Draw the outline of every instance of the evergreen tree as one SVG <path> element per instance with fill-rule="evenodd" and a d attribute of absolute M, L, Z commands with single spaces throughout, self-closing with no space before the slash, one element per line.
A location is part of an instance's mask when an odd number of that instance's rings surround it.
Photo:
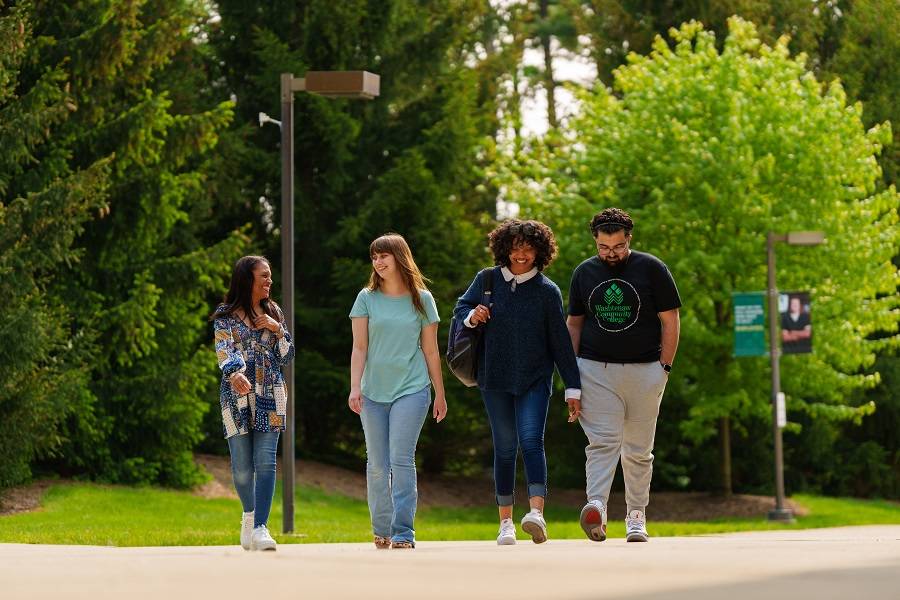
<path fill-rule="evenodd" d="M 61 156 L 47 151 L 52 139 L 59 135 L 74 106 L 65 73 L 59 68 L 44 69 L 33 82 L 21 78 L 21 71 L 36 43 L 33 28 L 33 5 L 29 2 L 0 4 L 0 148 L 0 277 L 0 295 L 5 303 L 0 318 L 0 364 L 4 365 L 0 391 L 0 456 L 0 488 L 28 480 L 33 460 L 58 453 L 61 444 L 60 429 L 62 422 L 91 409 L 87 387 L 91 337 L 73 325 L 69 309 L 47 292 L 50 281 L 64 271 L 67 264 L 78 264 L 80 254 L 71 245 L 85 222 L 106 210 L 107 161 L 100 158 L 78 170 L 68 170 Z"/>
<path fill-rule="evenodd" d="M 76 328 L 86 330 L 97 341 L 90 368 L 90 389 L 95 399 L 92 410 L 73 415 L 67 424 L 62 462 L 66 467 L 111 480 L 190 485 L 200 476 L 190 452 L 202 436 L 200 424 L 216 379 L 215 363 L 207 339 L 206 321 L 214 291 L 218 293 L 233 261 L 240 255 L 247 239 L 240 233 L 213 240 L 203 238 L 205 227 L 196 221 L 210 216 L 214 203 L 206 186 L 219 130 L 226 128 L 231 116 L 229 103 L 199 105 L 199 91 L 185 88 L 182 81 L 197 53 L 195 34 L 201 14 L 190 0 L 80 0 L 66 3 L 36 2 L 35 31 L 40 42 L 31 49 L 26 76 L 35 81 L 47 66 L 67 75 L 74 111 L 42 151 L 42 161 L 55 160 L 69 169 L 82 169 L 103 157 L 110 157 L 109 198 L 105 218 L 91 220 L 76 241 L 84 259 L 55 280 L 53 290 L 58 302 L 70 307 Z"/>
<path fill-rule="evenodd" d="M 333 2 L 323 0 L 272 2 L 261 6 L 230 0 L 217 3 L 221 18 L 210 40 L 222 62 L 229 91 L 237 97 L 237 119 L 232 133 L 255 160 L 243 168 L 249 194 L 272 207 L 280 207 L 280 163 L 276 128 L 251 131 L 259 111 L 279 115 L 279 73 L 289 71 L 299 78 L 308 70 L 367 70 L 381 75 L 381 96 L 373 102 L 352 102 L 297 94 L 295 99 L 297 383 L 298 445 L 306 454 L 355 461 L 362 456 L 362 434 L 357 420 L 347 407 L 351 337 L 348 310 L 369 272 L 368 242 L 383 233 L 394 230 L 406 236 L 424 273 L 429 277 L 443 318 L 442 339 L 455 298 L 486 259 L 484 238 L 491 218 L 491 198 L 480 169 L 490 152 L 496 112 L 475 47 L 491 26 L 487 1 L 473 0 L 422 3 L 408 0 Z M 447 379 L 451 418 L 438 427 L 426 426 L 421 446 L 426 468 L 443 469 L 449 455 L 469 456 L 473 444 L 483 454 L 486 427 L 477 395 L 464 394 Z M 278 268 L 280 242 L 277 227 L 261 236 L 261 244 Z M 249 205 L 246 215 L 260 212 Z"/>
<path fill-rule="evenodd" d="M 880 161 L 887 184 L 896 183 L 900 174 L 900 105 L 897 101 L 897 91 L 900 87 L 900 37 L 896 34 L 900 28 L 900 4 L 892 0 L 853 0 L 849 8 L 836 25 L 838 44 L 834 53 L 824 64 L 825 71 L 839 78 L 850 97 L 863 102 L 865 109 L 863 116 L 864 122 L 868 127 L 889 120 L 893 125 L 893 144 L 886 149 Z"/>

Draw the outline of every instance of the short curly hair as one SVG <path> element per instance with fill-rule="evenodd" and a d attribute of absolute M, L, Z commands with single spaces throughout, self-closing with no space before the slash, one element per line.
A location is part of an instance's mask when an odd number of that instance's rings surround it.
<path fill-rule="evenodd" d="M 553 261 L 557 254 L 558 248 L 554 235 L 550 227 L 540 221 L 530 220 L 509 219 L 497 226 L 488 236 L 490 249 L 493 254 L 495 264 L 509 268 L 510 264 L 509 256 L 514 247 L 524 244 L 528 244 L 536 250 L 534 265 L 540 272 Z"/>
<path fill-rule="evenodd" d="M 599 232 L 611 234 L 624 230 L 626 235 L 631 234 L 634 226 L 633 221 L 629 214 L 621 209 L 612 207 L 605 209 L 593 217 L 590 224 L 590 231 L 595 238 Z"/>

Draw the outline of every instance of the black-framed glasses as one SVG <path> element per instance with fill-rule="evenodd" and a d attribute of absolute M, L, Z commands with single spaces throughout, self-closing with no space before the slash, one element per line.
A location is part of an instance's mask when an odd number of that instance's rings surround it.
<path fill-rule="evenodd" d="M 611 247 L 601 244 L 597 245 L 599 255 L 620 254 L 626 250 L 628 246 L 628 242 L 626 241 L 615 245 Z"/>

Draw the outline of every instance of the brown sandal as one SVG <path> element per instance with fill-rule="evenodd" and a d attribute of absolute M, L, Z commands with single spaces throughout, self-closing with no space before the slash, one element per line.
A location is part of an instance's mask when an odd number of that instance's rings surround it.
<path fill-rule="evenodd" d="M 391 548 L 396 549 L 414 549 L 415 547 L 414 542 L 404 541 L 391 542 Z"/>
<path fill-rule="evenodd" d="M 374 536 L 374 543 L 377 549 L 388 549 L 391 547 L 391 543 L 390 538 L 386 537 L 378 536 Z"/>

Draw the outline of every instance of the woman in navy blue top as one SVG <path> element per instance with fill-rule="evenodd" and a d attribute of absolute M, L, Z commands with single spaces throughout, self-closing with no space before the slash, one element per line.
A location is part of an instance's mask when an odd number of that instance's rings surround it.
<path fill-rule="evenodd" d="M 557 285 L 540 272 L 552 262 L 558 249 L 550 227 L 538 221 L 507 220 L 488 235 L 496 266 L 492 271 L 492 290 L 490 306 L 482 304 L 484 293 L 481 276 L 477 276 L 455 307 L 454 315 L 470 327 L 484 326 L 483 345 L 479 354 L 477 377 L 491 427 L 494 446 L 494 471 L 496 499 L 499 508 L 500 526 L 498 545 L 516 544 L 516 532 L 512 517 L 517 450 L 521 446 L 531 511 L 522 518 L 521 525 L 537 544 L 547 540 L 547 529 L 543 511 L 547 487 L 547 474 L 544 437 L 554 366 L 558 369 L 566 386 L 566 398 L 580 399 L 580 378 L 575 356 L 565 322 L 561 293 Z"/>

